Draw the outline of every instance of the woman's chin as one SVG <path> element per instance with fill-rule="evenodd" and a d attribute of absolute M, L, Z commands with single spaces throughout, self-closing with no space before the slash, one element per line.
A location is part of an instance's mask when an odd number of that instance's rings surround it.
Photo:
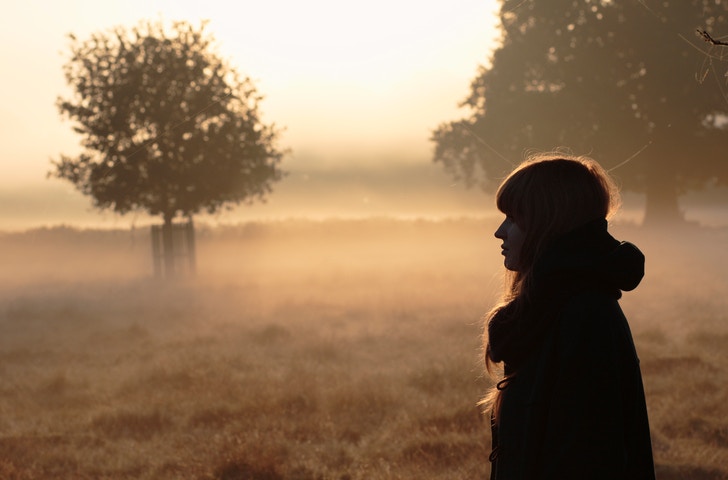
<path fill-rule="evenodd" d="M 510 260 L 506 257 L 504 260 L 504 266 L 507 270 L 515 272 L 519 271 L 518 270 L 518 265 L 514 262 Z"/>

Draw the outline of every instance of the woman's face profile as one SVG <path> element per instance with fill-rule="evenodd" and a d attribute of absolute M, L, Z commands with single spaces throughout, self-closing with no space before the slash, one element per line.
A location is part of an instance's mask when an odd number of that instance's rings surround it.
<path fill-rule="evenodd" d="M 512 271 L 518 271 L 520 267 L 521 252 L 525 236 L 524 232 L 509 215 L 505 219 L 501 224 L 495 233 L 495 237 L 502 240 L 502 254 L 505 258 L 504 263 L 505 268 Z"/>

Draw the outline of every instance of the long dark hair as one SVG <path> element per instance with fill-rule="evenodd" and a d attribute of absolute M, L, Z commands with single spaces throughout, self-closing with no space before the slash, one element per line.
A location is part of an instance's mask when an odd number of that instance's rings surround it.
<path fill-rule="evenodd" d="M 496 204 L 499 210 L 512 218 L 524 233 L 525 237 L 520 253 L 520 269 L 516 272 L 507 272 L 501 301 L 487 314 L 483 338 L 486 370 L 492 377 L 497 370 L 497 363 L 491 358 L 487 326 L 496 314 L 507 306 L 516 318 L 532 296 L 532 270 L 536 262 L 554 240 L 572 230 L 596 219 L 609 219 L 618 210 L 620 203 L 618 189 L 606 171 L 595 161 L 588 157 L 551 153 L 531 156 L 514 170 L 501 184 L 496 194 Z M 486 406 L 492 407 L 497 418 L 501 391 L 494 387 L 480 403 Z M 509 377 L 517 372 L 509 372 Z"/>

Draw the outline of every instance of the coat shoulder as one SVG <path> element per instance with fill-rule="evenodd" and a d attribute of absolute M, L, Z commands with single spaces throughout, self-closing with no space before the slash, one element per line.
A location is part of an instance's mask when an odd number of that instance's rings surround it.
<path fill-rule="evenodd" d="M 629 324 L 617 300 L 612 296 L 598 292 L 586 292 L 574 296 L 566 304 L 561 314 L 558 324 L 558 336 L 562 345 L 581 345 L 586 348 L 592 349 L 595 354 L 601 349 L 607 349 L 615 353 L 619 351 L 626 353 L 631 357 L 637 357 Z"/>

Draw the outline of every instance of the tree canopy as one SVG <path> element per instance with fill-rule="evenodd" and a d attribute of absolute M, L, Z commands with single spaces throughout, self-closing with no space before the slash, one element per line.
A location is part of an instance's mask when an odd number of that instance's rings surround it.
<path fill-rule="evenodd" d="M 154 215 L 162 215 L 167 223 L 179 215 L 190 216 L 203 210 L 213 213 L 226 206 L 263 199 L 284 173 L 278 167 L 284 153 L 276 147 L 278 132 L 274 126 L 262 123 L 258 108 L 261 97 L 250 80 L 239 75 L 216 51 L 214 38 L 206 32 L 204 22 L 198 28 L 186 22 L 175 22 L 167 29 L 162 22 L 142 22 L 130 29 L 119 27 L 95 34 L 83 41 L 69 34 L 71 55 L 64 67 L 65 77 L 73 92 L 71 98 L 58 98 L 60 113 L 74 121 L 74 130 L 83 137 L 83 152 L 75 157 L 61 155 L 50 175 L 69 180 L 83 193 L 93 198 L 95 206 L 123 214 L 133 210 L 145 210 Z"/>
<path fill-rule="evenodd" d="M 432 135 L 436 146 L 434 158 L 457 178 L 491 189 L 529 149 L 541 151 L 563 147 L 595 158 L 614 174 L 625 188 L 647 193 L 646 222 L 680 218 L 677 197 L 689 189 L 700 188 L 708 183 L 728 185 L 728 162 L 724 161 L 728 145 L 728 90 L 723 71 L 717 68 L 721 47 L 705 41 L 696 32 L 697 27 L 718 38 L 728 33 L 728 3 L 711 0 L 555 0 L 547 2 L 532 0 L 503 0 L 500 13 L 503 44 L 494 52 L 490 66 L 481 67 L 462 106 L 470 111 L 466 118 L 440 125 Z"/>

